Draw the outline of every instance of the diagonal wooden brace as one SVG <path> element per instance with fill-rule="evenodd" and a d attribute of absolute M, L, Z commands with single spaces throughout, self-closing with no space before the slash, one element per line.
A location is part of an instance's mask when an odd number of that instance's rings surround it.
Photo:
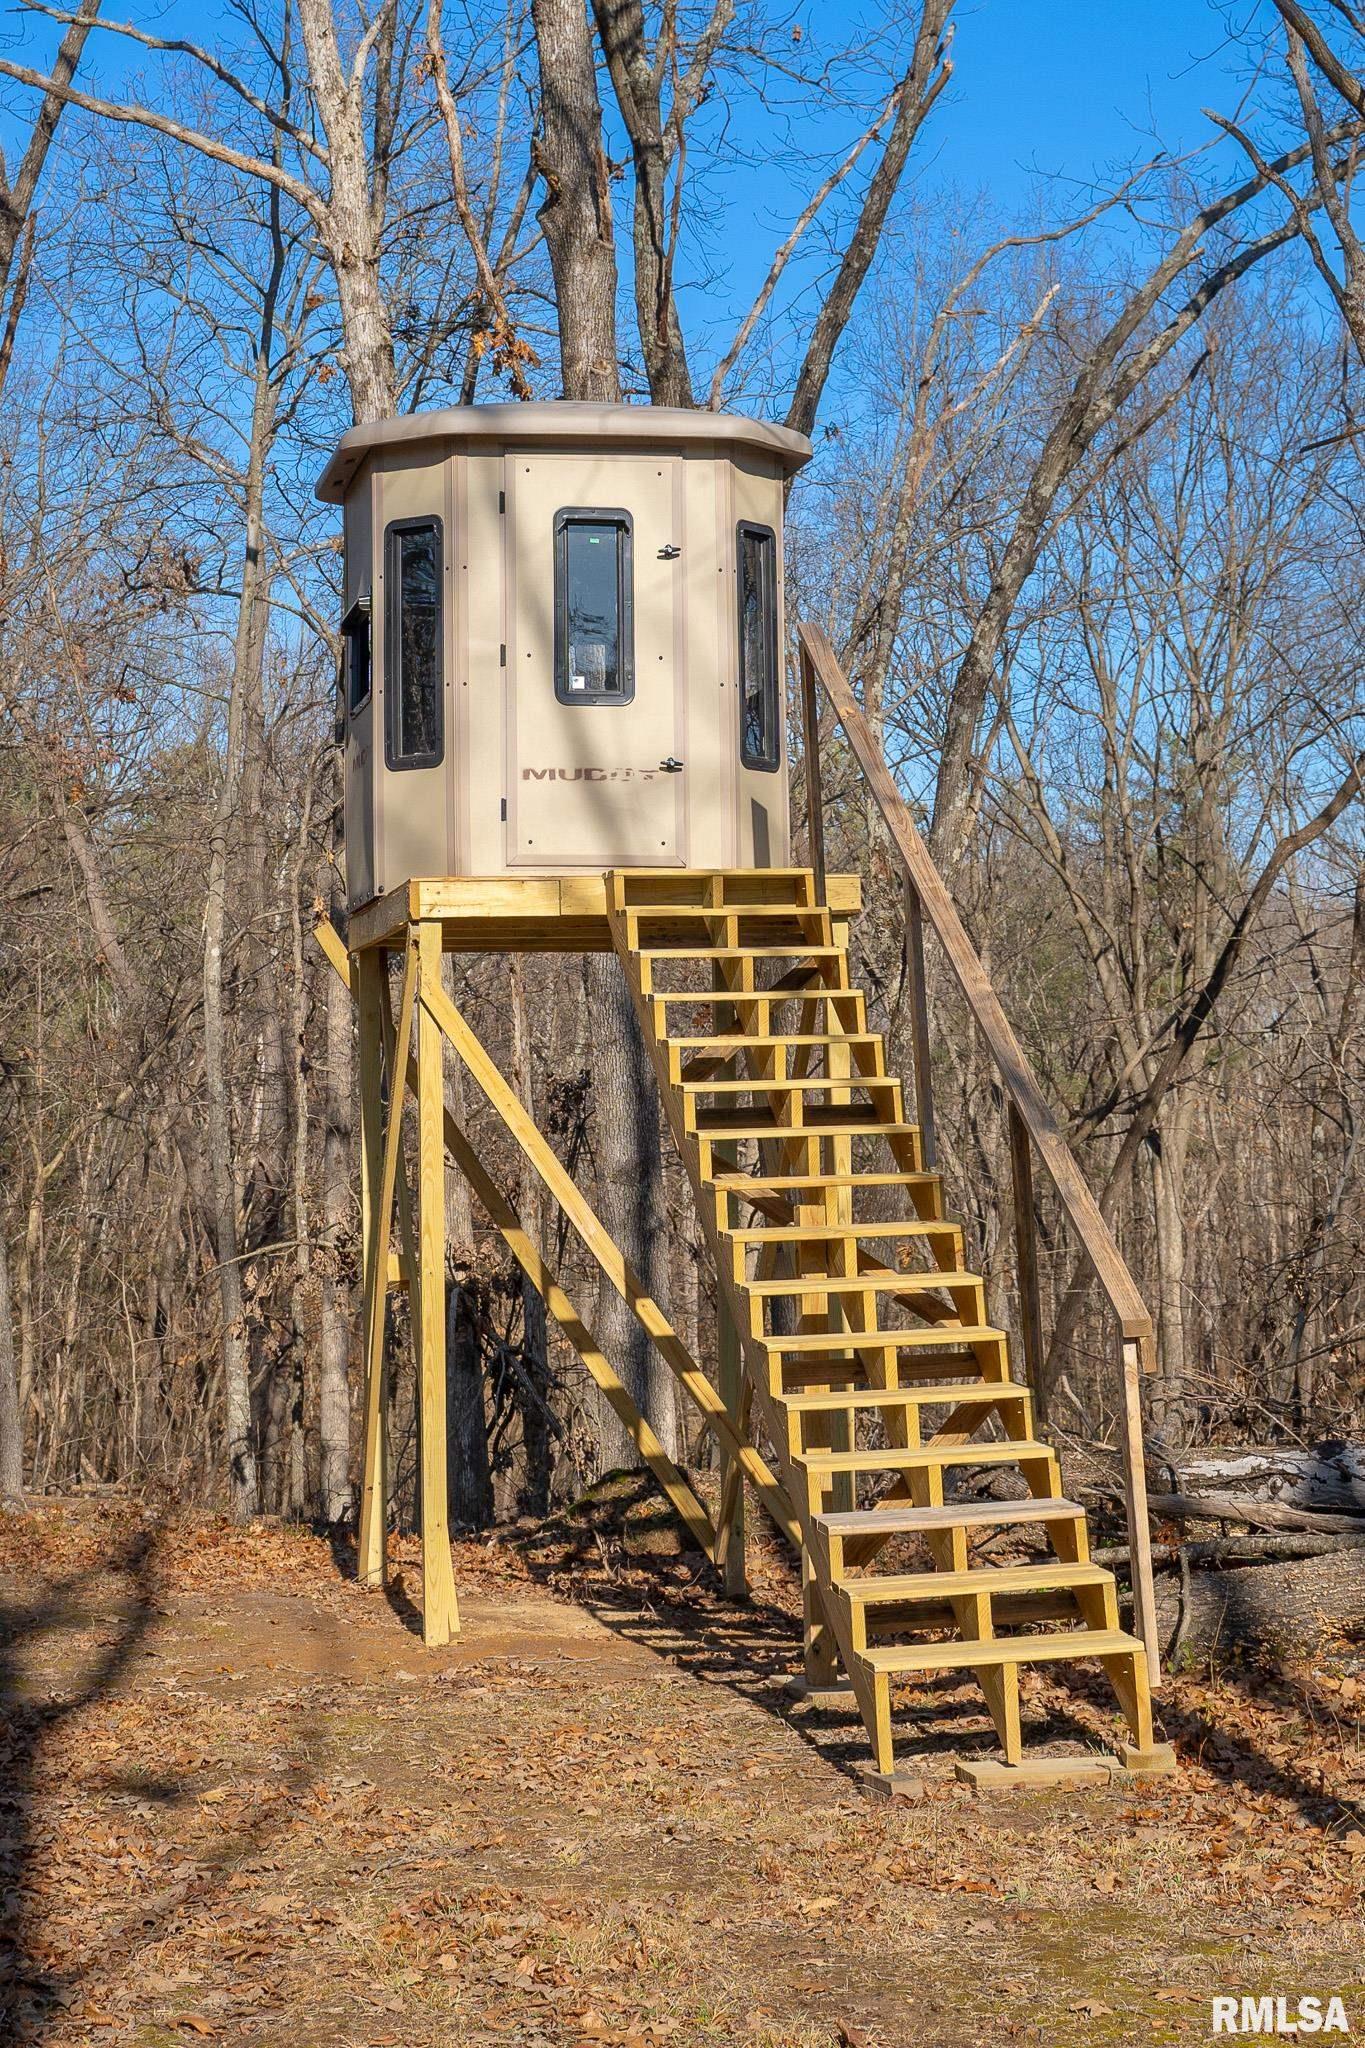
<path fill-rule="evenodd" d="M 421 999 L 502 1122 L 609 1281 L 639 1321 L 664 1360 L 757 1492 L 775 1523 L 796 1547 L 801 1546 L 800 1526 L 783 1487 L 754 1446 L 743 1438 L 727 1407 L 645 1287 L 456 1006 L 438 985 L 422 991 Z"/>
<path fill-rule="evenodd" d="M 596 1343 L 592 1330 L 563 1289 L 558 1274 L 526 1232 L 510 1199 L 489 1175 L 463 1130 L 447 1108 L 444 1113 L 444 1144 L 510 1250 L 545 1300 L 547 1307 L 632 1438 L 664 1492 L 704 1552 L 719 1563 L 720 1541 L 707 1509 L 663 1447 Z M 316 929 L 317 941 L 334 968 L 350 980 L 348 955 L 332 924 L 324 919 Z M 396 1171 L 400 1210 L 410 1271 L 414 1265 L 405 1178 L 400 1159 Z M 417 1063 L 408 1055 L 406 1062 L 406 1086 L 416 1095 Z M 394 1028 L 390 1017 L 384 1048 L 393 1072 Z"/>

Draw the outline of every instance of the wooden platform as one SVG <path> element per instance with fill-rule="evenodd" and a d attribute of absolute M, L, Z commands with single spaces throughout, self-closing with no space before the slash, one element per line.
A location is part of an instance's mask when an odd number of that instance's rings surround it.
<path fill-rule="evenodd" d="M 402 947 L 410 923 L 440 921 L 445 952 L 611 952 L 613 948 L 607 910 L 607 887 L 604 873 L 569 877 L 468 877 L 415 879 L 351 913 L 346 941 L 352 953 L 383 945 Z M 840 920 L 856 915 L 862 908 L 862 880 L 856 873 L 828 876 L 828 909 Z M 756 890 L 770 884 L 779 899 L 787 871 L 759 871 L 750 878 Z M 694 871 L 677 871 L 679 898 L 699 879 Z"/>

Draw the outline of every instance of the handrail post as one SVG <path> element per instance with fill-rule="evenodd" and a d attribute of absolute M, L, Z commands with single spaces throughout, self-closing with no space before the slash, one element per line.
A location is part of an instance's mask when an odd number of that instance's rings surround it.
<path fill-rule="evenodd" d="M 1120 1346 L 1121 1425 L 1126 1516 L 1129 1540 L 1129 1564 L 1133 1594 L 1135 1630 L 1145 1645 L 1151 1685 L 1160 1683 L 1159 1639 L 1151 1548 L 1141 1406 L 1142 1350 L 1152 1351 L 1151 1338 L 1142 1343 L 1123 1335 Z"/>
<path fill-rule="evenodd" d="M 1020 1325 L 1026 1377 L 1044 1411 L 1046 1406 L 1043 1378 L 1045 1357 L 1039 1275 L 1035 1202 L 1030 1138 L 1025 1122 L 1012 1100 L 1008 1106 L 1008 1128 L 1011 1160 L 1016 1263 L 1020 1308 Z"/>
<path fill-rule="evenodd" d="M 809 842 L 817 902 L 822 905 L 826 902 L 826 868 L 820 746 L 818 695 L 814 667 L 803 644 L 800 655 L 803 735 Z"/>
<path fill-rule="evenodd" d="M 906 933 L 905 938 L 911 1017 L 912 1059 L 922 1160 L 925 1170 L 932 1171 L 936 1168 L 936 1138 L 933 1096 L 931 1054 L 921 897 L 913 881 L 906 876 Z"/>

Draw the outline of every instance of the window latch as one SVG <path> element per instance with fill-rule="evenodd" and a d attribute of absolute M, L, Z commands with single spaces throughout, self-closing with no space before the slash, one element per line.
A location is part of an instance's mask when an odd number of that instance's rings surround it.
<path fill-rule="evenodd" d="M 678 559 L 682 553 L 680 547 L 672 543 L 668 543 L 658 549 L 657 558 L 663 561 L 672 561 Z"/>
<path fill-rule="evenodd" d="M 659 762 L 659 769 L 665 773 L 674 774 L 681 772 L 685 766 L 684 762 L 671 755 Z"/>

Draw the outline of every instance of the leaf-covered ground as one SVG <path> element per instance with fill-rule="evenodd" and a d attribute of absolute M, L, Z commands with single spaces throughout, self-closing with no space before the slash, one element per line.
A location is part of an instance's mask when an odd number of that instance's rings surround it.
<path fill-rule="evenodd" d="M 905 1696 L 903 1722 L 924 1756 L 925 1796 L 889 1807 L 860 1792 L 857 1724 L 793 1701 L 783 1683 L 800 1665 L 795 1586 L 777 1551 L 755 1544 L 752 1603 L 727 1604 L 645 1504 L 602 1511 L 514 1541 L 456 1548 L 464 1639 L 434 1654 L 413 1634 L 419 1553 L 401 1542 L 389 1598 L 359 1590 L 348 1552 L 298 1529 L 158 1518 L 134 1503 L 68 1503 L 0 1524 L 0 2039 L 51 2044 L 242 2043 L 297 2048 L 746 2044 L 746 2048 L 957 2048 L 1006 2042 L 1190 2045 L 1208 2040 L 1213 1993 L 1341 1993 L 1357 2033 L 1365 2028 L 1365 1772 L 1357 1656 L 1340 1646 L 1278 1680 L 1234 1670 L 1171 1682 L 1162 1715 L 1183 1759 L 1177 1779 L 979 1799 L 952 1781 L 950 1755 L 990 1745 L 972 1688 L 930 1685 Z M 1087 1747 L 1117 1731 L 1101 1682 L 1026 1680 L 1031 1741 Z"/>

